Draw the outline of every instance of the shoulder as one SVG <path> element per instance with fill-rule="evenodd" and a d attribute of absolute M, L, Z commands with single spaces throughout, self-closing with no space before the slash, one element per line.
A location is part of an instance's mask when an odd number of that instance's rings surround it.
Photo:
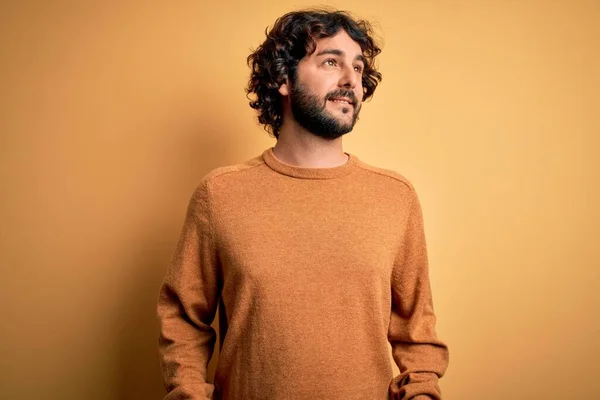
<path fill-rule="evenodd" d="M 359 160 L 360 167 L 369 178 L 365 180 L 377 182 L 372 187 L 374 192 L 382 199 L 394 199 L 395 204 L 400 206 L 401 209 L 410 213 L 421 213 L 421 206 L 419 196 L 415 187 L 411 181 L 404 175 L 394 170 L 379 167 L 367 164 Z"/>
<path fill-rule="evenodd" d="M 197 183 L 193 194 L 193 198 L 205 198 L 207 199 L 210 194 L 211 190 L 215 185 L 217 183 L 228 177 L 237 177 L 247 171 L 249 171 L 264 164 L 264 161 L 261 156 L 257 156 L 241 163 L 222 166 L 211 169 L 204 175 L 200 179 Z"/>
<path fill-rule="evenodd" d="M 196 216 L 206 216 L 211 214 L 212 204 L 211 206 L 215 184 L 227 177 L 236 177 L 246 171 L 248 171 L 264 163 L 261 157 L 256 157 L 238 164 L 217 167 L 210 170 L 202 176 L 196 183 L 188 202 L 188 214 L 192 214 Z"/>
<path fill-rule="evenodd" d="M 397 171 L 376 166 L 366 163 L 359 159 L 357 163 L 359 169 L 360 169 L 371 178 L 380 181 L 385 184 L 399 187 L 410 192 L 415 192 L 415 188 L 411 181 L 405 176 Z"/>

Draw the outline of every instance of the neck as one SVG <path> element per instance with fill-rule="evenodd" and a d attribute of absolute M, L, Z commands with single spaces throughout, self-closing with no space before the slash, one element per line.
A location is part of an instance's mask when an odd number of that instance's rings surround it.
<path fill-rule="evenodd" d="M 339 166 L 345 164 L 348 160 L 348 155 L 344 153 L 342 145 L 342 137 L 335 139 L 326 139 L 315 135 L 307 131 L 290 118 L 286 119 L 279 132 L 279 137 L 276 144 L 273 149 L 274 155 L 280 160 L 288 164 L 310 168 L 327 168 Z"/>

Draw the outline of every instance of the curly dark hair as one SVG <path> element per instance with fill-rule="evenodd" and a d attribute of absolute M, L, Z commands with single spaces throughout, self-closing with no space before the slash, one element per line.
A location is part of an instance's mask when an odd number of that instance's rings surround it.
<path fill-rule="evenodd" d="M 374 59 L 382 51 L 373 37 L 373 29 L 371 24 L 364 20 L 356 20 L 346 11 L 337 11 L 321 8 L 295 11 L 290 12 L 277 19 L 272 29 L 268 32 L 268 26 L 265 32 L 267 38 L 256 50 L 247 57 L 248 66 L 252 69 L 246 92 L 252 108 L 258 110 L 258 120 L 271 135 L 278 139 L 283 117 L 283 106 L 281 94 L 277 90 L 289 78 L 291 82 L 295 81 L 298 63 L 306 56 L 315 52 L 317 39 L 334 36 L 343 28 L 351 38 L 360 45 L 366 61 L 362 77 L 363 92 L 363 101 L 371 98 L 378 84 L 382 79 L 382 74 L 375 68 Z M 255 99 L 249 97 L 254 93 Z"/>

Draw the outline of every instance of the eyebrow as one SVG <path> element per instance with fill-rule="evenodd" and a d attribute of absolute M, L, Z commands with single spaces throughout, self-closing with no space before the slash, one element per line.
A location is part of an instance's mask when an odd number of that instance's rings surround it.
<path fill-rule="evenodd" d="M 339 56 L 343 56 L 345 53 L 342 51 L 338 49 L 325 49 L 316 54 L 317 57 L 326 54 L 330 54 Z M 358 54 L 354 59 L 360 61 L 365 65 L 367 64 L 366 59 L 362 54 Z"/>

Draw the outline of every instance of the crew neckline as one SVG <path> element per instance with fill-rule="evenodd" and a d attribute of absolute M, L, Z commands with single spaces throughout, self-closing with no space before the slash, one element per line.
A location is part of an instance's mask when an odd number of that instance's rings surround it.
<path fill-rule="evenodd" d="M 266 164 L 272 169 L 279 173 L 293 177 L 307 179 L 329 179 L 343 176 L 355 169 L 358 161 L 357 157 L 352 154 L 344 152 L 348 156 L 348 160 L 343 164 L 335 167 L 313 168 L 297 166 L 285 163 L 277 158 L 273 151 L 273 147 L 270 147 L 263 152 L 263 158 Z"/>

